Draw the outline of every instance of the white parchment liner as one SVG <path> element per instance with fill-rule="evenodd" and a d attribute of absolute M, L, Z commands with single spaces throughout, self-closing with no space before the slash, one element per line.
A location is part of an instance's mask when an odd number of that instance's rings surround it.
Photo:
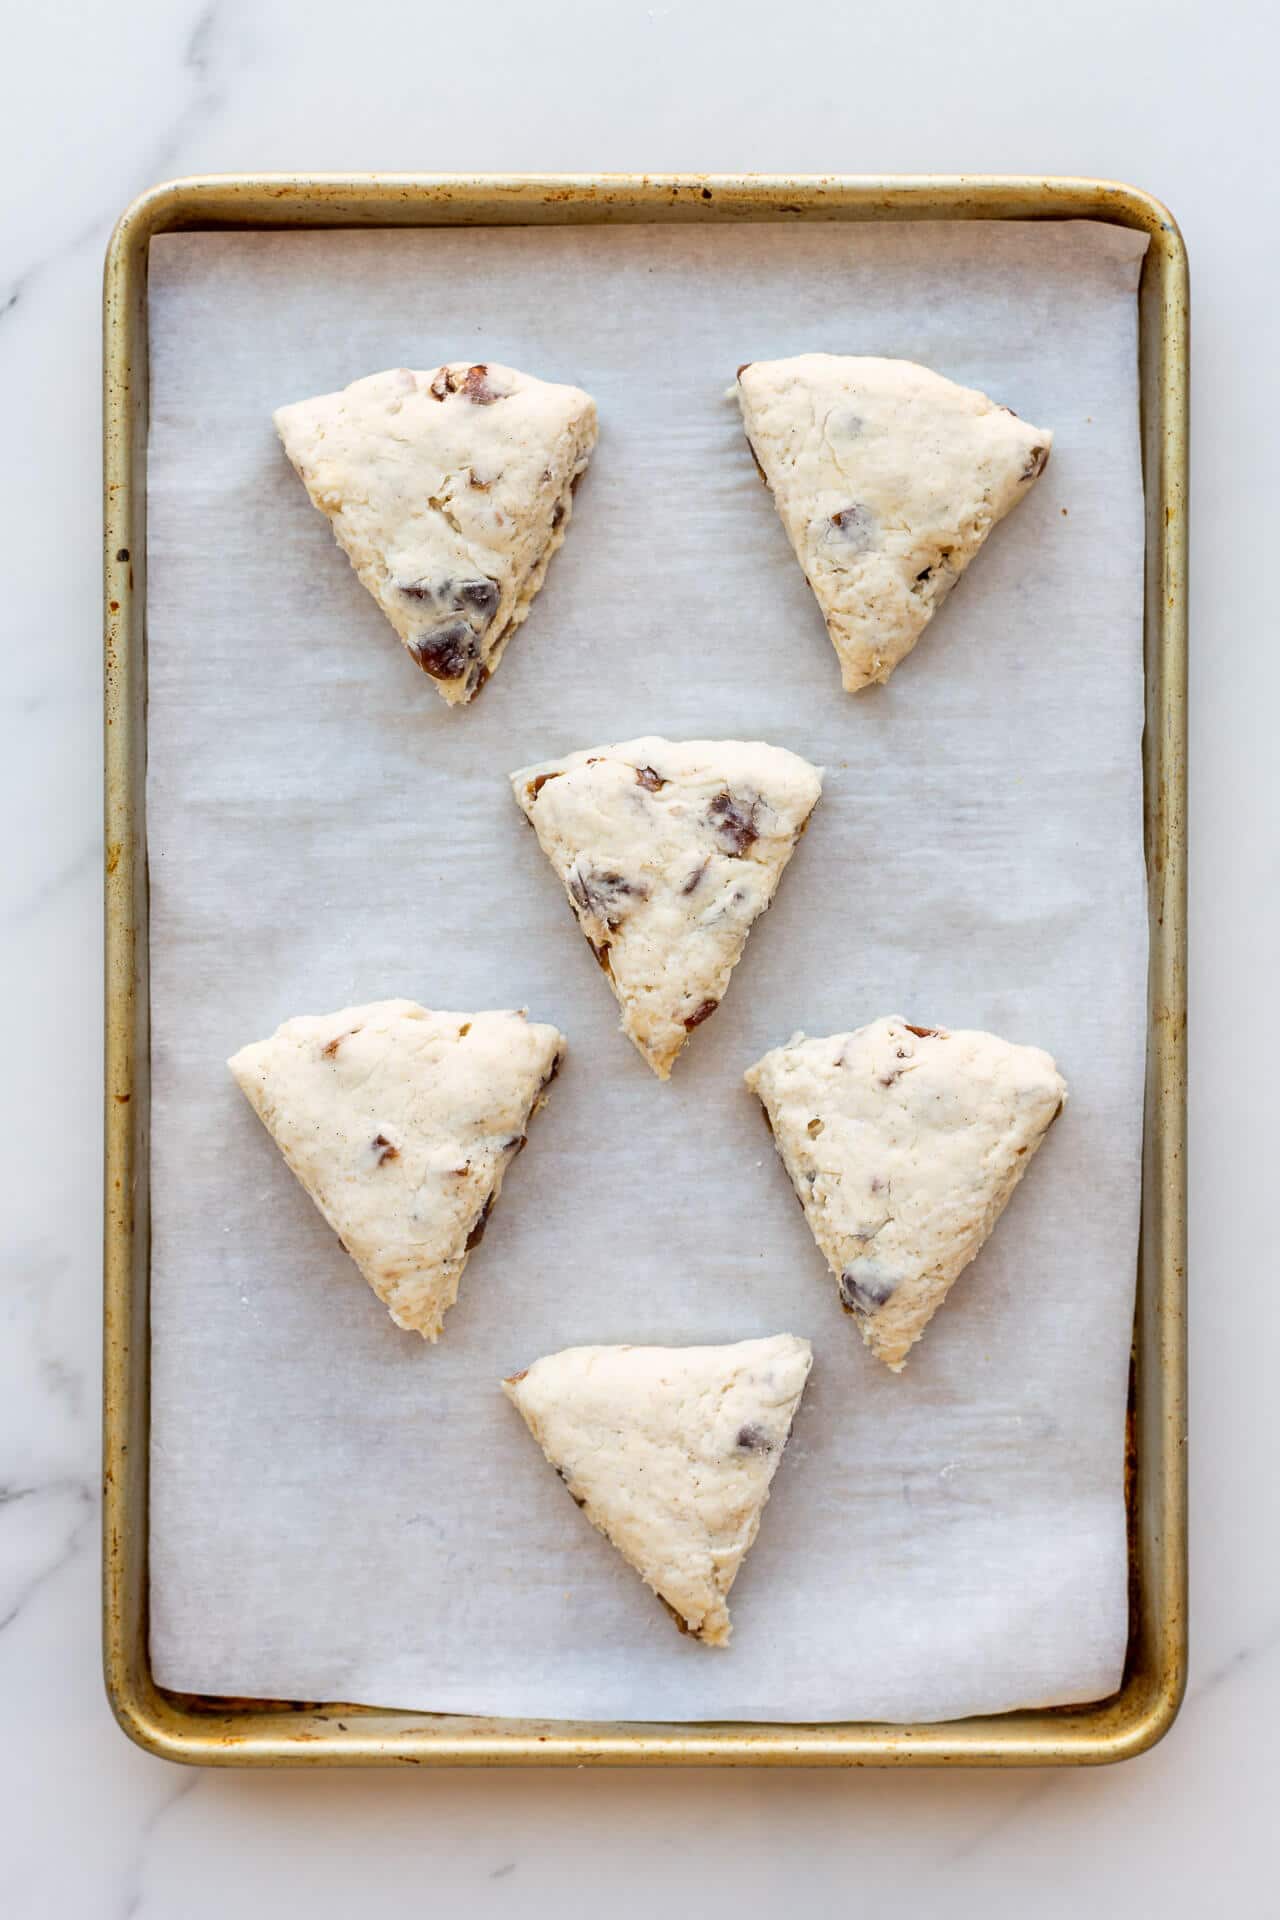
<path fill-rule="evenodd" d="M 1100 1697 L 1118 1685 L 1127 1628 L 1121 1449 L 1136 1248 L 1146 949 L 1140 779 L 1142 506 L 1137 433 L 1136 284 L 1144 238 L 1099 224 L 570 229 L 168 236 L 153 244 L 149 584 L 153 1134 L 152 1655 L 159 1682 L 182 1689 L 524 1715 L 662 1719 L 930 1718 Z M 448 712 L 363 592 L 277 447 L 270 409 L 381 368 L 488 358 L 586 386 L 600 402 L 601 443 L 543 595 L 477 705 Z M 226 1075 L 224 1057 L 290 1015 L 401 993 L 443 1009 L 523 1005 L 568 1033 L 570 1058 L 497 1207 L 436 1349 L 393 1328 Z M 889 1012 L 1046 1045 L 1070 1080 L 1071 1100 L 994 1236 L 896 1379 L 861 1347 L 739 1076 L 795 1029 L 829 1033 Z M 891 686 L 851 698 L 724 392 L 739 362 L 813 349 L 907 356 L 989 392 L 1057 435 L 1047 474 L 986 548 Z M 647 732 L 770 739 L 826 766 L 825 798 L 718 1011 L 661 1086 L 617 1031 L 614 1003 L 506 786 L 507 771 L 545 756 Z M 757 1542 L 734 1591 L 731 1650 L 691 1643 L 577 1511 L 497 1388 L 498 1376 L 568 1343 L 724 1341 L 784 1329 L 814 1341 L 816 1367 Z"/>

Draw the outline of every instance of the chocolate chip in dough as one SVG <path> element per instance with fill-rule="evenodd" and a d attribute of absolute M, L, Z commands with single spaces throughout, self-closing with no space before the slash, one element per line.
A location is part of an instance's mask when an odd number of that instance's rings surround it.
<path fill-rule="evenodd" d="M 460 390 L 463 396 L 472 403 L 478 405 L 490 405 L 505 397 L 489 384 L 488 376 L 489 370 L 487 365 L 480 363 L 469 368 L 461 384 Z"/>
<path fill-rule="evenodd" d="M 451 680 L 462 676 L 476 656 L 475 637 L 469 624 L 459 619 L 443 627 L 416 637 L 412 643 L 415 656 L 423 670 L 436 679 Z"/>
<path fill-rule="evenodd" d="M 896 1289 L 897 1281 L 879 1263 L 869 1260 L 860 1260 L 855 1269 L 845 1269 L 840 1276 L 839 1289 L 842 1303 L 848 1311 L 860 1316 L 871 1316 L 890 1299 Z"/>
<path fill-rule="evenodd" d="M 464 605 L 479 614 L 485 627 L 491 622 L 500 598 L 498 584 L 488 577 L 461 582 L 456 589 L 457 597 Z"/>
<path fill-rule="evenodd" d="M 725 851 L 736 857 L 744 856 L 759 836 L 755 823 L 759 801 L 746 801 L 734 796 L 726 790 L 714 797 L 708 808 L 708 817 Z"/>
<path fill-rule="evenodd" d="M 692 1031 L 712 1015 L 717 1009 L 719 1002 L 711 999 L 706 999 L 698 1006 L 691 1015 L 685 1018 L 682 1023 L 687 1031 Z"/>
<path fill-rule="evenodd" d="M 849 552 L 857 553 L 870 549 L 874 543 L 876 524 L 874 517 L 867 507 L 859 503 L 854 503 L 830 516 L 830 524 L 834 535 Z"/>
<path fill-rule="evenodd" d="M 465 1244 L 467 1252 L 475 1248 L 483 1238 L 488 1219 L 494 1202 L 494 1195 L 490 1194 L 470 1230 Z"/>
<path fill-rule="evenodd" d="M 581 1509 L 586 1505 L 585 1498 L 574 1492 L 563 1469 L 557 1466 L 555 1470 L 558 1476 L 567 1487 L 575 1504 Z"/>
<path fill-rule="evenodd" d="M 642 881 L 630 881 L 617 872 L 583 868 L 575 866 L 568 875 L 567 886 L 570 897 L 580 911 L 602 922 L 611 932 L 617 930 L 629 909 L 631 900 L 648 897 L 648 888 Z"/>

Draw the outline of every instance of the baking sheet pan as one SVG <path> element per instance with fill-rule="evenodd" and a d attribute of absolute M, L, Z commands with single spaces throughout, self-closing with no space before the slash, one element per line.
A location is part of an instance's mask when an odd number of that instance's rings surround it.
<path fill-rule="evenodd" d="M 607 1047 L 612 1046 L 616 1047 L 622 1044 L 606 1031 L 603 1031 L 600 1037 L 601 1043 L 605 1048 L 605 1052 L 603 1057 L 608 1058 Z M 599 1010 L 603 1017 L 603 1025 L 606 1030 L 612 1023 L 612 1017 L 611 1008 L 606 1005 L 604 1008 Z M 402 663 L 398 656 L 395 655 L 394 646 L 392 646 L 386 650 L 390 659 L 398 670 L 402 667 Z M 673 732 L 680 730 L 691 731 L 696 730 L 692 725 L 687 725 L 682 729 L 677 728 L 675 724 L 668 724 L 667 730 Z M 316 526 L 316 531 L 320 534 L 327 540 L 327 533 L 321 524 L 317 521 Z M 740 731 L 749 730 L 744 726 L 738 726 L 736 725 L 732 728 L 727 728 L 720 729 L 726 731 Z M 513 1356 L 513 1362 L 522 1359 L 529 1357 L 527 1353 L 521 1353 Z M 1064 1063 L 1070 1067 L 1070 1061 L 1066 1057 L 1067 1051 L 1064 1047 L 1059 1049 L 1064 1054 Z M 493 693 L 501 682 L 495 682 L 495 689 L 491 689 L 488 695 L 486 695 L 486 699 L 491 698 Z M 779 1503 L 771 1513 L 771 1520 L 774 1516 L 774 1514 L 782 1510 Z M 572 1030 L 573 1023 L 567 1019 L 561 1022 Z M 567 740 L 561 744 L 567 745 L 578 744 L 577 740 Z M 437 1356 L 429 1356 L 424 1364 L 431 1364 Z M 625 729 L 615 727 L 607 730 L 616 733 L 621 731 L 625 731 Z M 652 1092 L 660 1094 L 662 1090 L 645 1088 L 645 1092 Z M 779 1037 L 775 1034 L 770 1033 L 765 1036 L 766 1041 L 771 1038 Z M 1032 417 L 1038 417 L 1029 405 L 1026 410 L 1031 413 Z M 775 1172 L 771 1168 L 766 1168 L 761 1171 L 767 1174 Z M 530 757 L 522 753 L 514 756 L 517 759 Z M 756 935 L 757 941 L 761 938 L 765 930 L 761 928 L 761 932 Z M 725 1338 L 730 1333 L 738 1329 L 730 1328 L 726 1330 Z M 979 378 L 978 374 L 975 372 L 968 375 L 967 377 Z M 771 729 L 771 737 L 778 737 L 775 729 Z M 331 561 L 335 558 L 331 555 L 325 555 L 326 560 Z M 984 557 L 984 565 L 991 558 L 990 554 Z M 990 385 L 995 383 L 989 377 L 985 383 Z M 533 364 L 533 362 L 526 355 L 526 364 Z M 919 356 L 923 358 L 930 357 L 922 351 Z M 975 574 L 967 585 L 971 584 L 978 576 Z M 947 370 L 960 372 L 960 369 L 952 367 Z M 918 658 L 923 666 L 923 652 Z M 843 1332 L 843 1328 L 836 1328 L 838 1334 Z M 1030 511 L 1030 507 L 1023 509 L 1024 514 Z M 575 529 L 575 536 L 576 538 L 581 529 Z M 548 1342 L 544 1341 L 543 1344 L 555 1344 L 555 1342 Z M 907 351 L 905 346 L 897 350 Z M 818 649 L 818 657 L 821 661 L 821 653 Z M 738 991 L 741 992 L 741 983 L 739 983 Z M 628 236 L 632 239 L 638 238 L 638 236 Z M 756 728 L 757 731 L 762 731 L 765 729 L 760 728 Z M 763 1548 L 764 1542 L 763 1535 L 761 1545 Z M 788 741 L 787 744 L 795 744 L 794 742 Z M 755 1330 L 743 1328 L 744 1331 Z M 633 1329 L 629 1328 L 625 1331 L 633 1331 Z M 584 515 L 586 509 L 584 500 Z M 445 720 L 451 716 L 444 716 Z M 1044 414 L 1044 409 L 1041 409 L 1041 413 Z M 934 356 L 936 362 L 938 356 Z M 960 377 L 966 377 L 963 373 Z M 828 663 L 824 662 L 821 664 L 825 665 Z M 602 1334 L 601 1337 L 608 1337 Z M 508 670 L 504 667 L 504 672 Z M 792 876 L 793 881 L 796 876 Z M 815 1285 L 820 1284 L 815 1281 Z M 761 1551 L 758 1547 L 757 1552 Z M 535 1010 L 541 1011 L 541 1008 Z M 287 1009 L 281 1009 L 282 1012 Z M 354 583 L 352 583 L 353 588 L 354 590 Z M 515 357 L 514 353 L 511 357 Z M 926 642 L 926 646 L 930 643 Z M 824 647 L 826 643 L 822 643 Z M 552 590 L 548 589 L 549 593 Z M 744 965 L 748 964 L 746 961 Z M 1011 1220 L 1010 1225 L 1012 1222 L 1012 1215 Z M 546 369 L 549 371 L 552 369 Z M 951 1017 L 954 1019 L 954 1015 Z"/>

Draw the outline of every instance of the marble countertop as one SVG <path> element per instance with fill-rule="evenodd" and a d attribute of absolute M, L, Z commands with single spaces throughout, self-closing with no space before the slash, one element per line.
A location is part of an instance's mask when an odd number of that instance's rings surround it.
<path fill-rule="evenodd" d="M 0 350 L 10 462 L 0 478 L 8 554 L 0 754 L 6 857 L 0 868 L 1 966 L 9 1006 L 0 1258 L 0 1791 L 8 1811 L 0 1857 L 0 1910 L 11 1920 L 363 1914 L 551 1912 L 598 1885 L 617 1920 L 714 1902 L 717 1912 L 801 1897 L 813 1912 L 1075 1915 L 1085 1885 L 1095 1911 L 1200 1915 L 1211 1900 L 1234 1914 L 1273 1912 L 1268 1833 L 1275 1774 L 1268 1712 L 1280 1710 L 1280 1569 L 1273 1464 L 1280 1428 L 1272 1375 L 1280 1312 L 1266 1211 L 1278 1125 L 1257 1038 L 1280 958 L 1280 773 L 1272 739 L 1280 677 L 1265 546 L 1280 506 L 1272 426 L 1280 401 L 1273 319 L 1280 278 L 1261 181 L 1280 34 L 1273 15 L 1239 0 L 1084 0 L 867 8 L 713 0 L 646 5 L 500 0 L 461 17 L 427 0 L 370 0 L 352 17 L 332 1 L 64 0 L 9 22 L 0 259 Z M 113 1725 L 100 1685 L 97 1531 L 100 1205 L 99 282 L 102 251 L 113 217 L 140 188 L 178 173 L 243 169 L 646 169 L 1063 172 L 1127 178 L 1165 198 L 1185 228 L 1194 285 L 1192 1272 L 1193 1659 L 1187 1705 L 1164 1744 L 1121 1769 L 1001 1774 L 234 1774 L 180 1770 L 134 1750 Z M 1223 1338 L 1216 1293 L 1233 1302 Z"/>

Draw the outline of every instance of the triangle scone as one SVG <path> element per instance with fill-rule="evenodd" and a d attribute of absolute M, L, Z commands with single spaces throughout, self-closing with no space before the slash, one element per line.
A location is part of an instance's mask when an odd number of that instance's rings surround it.
<path fill-rule="evenodd" d="M 525 618 L 569 525 L 574 490 L 596 442 L 596 409 L 589 395 L 574 387 L 547 383 L 505 366 L 456 362 L 423 373 L 401 368 L 368 376 L 343 390 L 279 408 L 273 418 L 287 455 L 356 571 L 408 650 L 450 705 L 472 700 L 494 671 L 515 629 Z"/>
<path fill-rule="evenodd" d="M 737 390 L 748 441 L 824 619 L 849 692 L 888 679 L 998 522 L 1028 495 L 1048 460 L 1053 435 L 1030 425 L 986 396 L 908 361 L 815 353 L 746 365 L 739 370 Z"/>
<path fill-rule="evenodd" d="M 815 1238 L 838 1282 L 841 1304 L 857 1321 L 865 1343 L 890 1369 L 898 1372 L 957 1277 L 981 1250 L 1067 1096 L 1067 1087 L 1048 1053 L 982 1032 L 919 1028 L 893 1016 L 850 1033 L 813 1040 L 800 1034 L 758 1061 L 744 1077 L 764 1106 L 774 1140 Z"/>
<path fill-rule="evenodd" d="M 242 1048 L 227 1064 L 290 1167 L 398 1326 L 436 1340 L 472 1248 L 478 1244 L 511 1160 L 524 1145 L 528 1125 L 561 1061 L 566 1042 L 553 1026 L 530 1023 L 521 1012 L 433 1013 L 408 1000 L 392 1000 L 286 1021 L 270 1039 Z"/>
<path fill-rule="evenodd" d="M 622 1027 L 659 1078 L 665 1079 L 691 1032 L 716 1012 L 755 920 L 768 907 L 822 789 L 820 771 L 789 751 L 758 742 L 669 740 L 647 737 L 583 751 L 524 769 L 512 776 L 514 794 L 565 888 L 577 919 L 622 1008 Z"/>
<path fill-rule="evenodd" d="M 808 1342 L 789 1334 L 721 1346 L 675 1348 L 618 1346 L 577 1347 L 540 1359 L 502 1385 L 579 1506 L 669 1608 L 680 1628 L 709 1645 L 724 1646 L 731 1633 L 726 1597 L 753 1540 L 813 1359 Z"/>

